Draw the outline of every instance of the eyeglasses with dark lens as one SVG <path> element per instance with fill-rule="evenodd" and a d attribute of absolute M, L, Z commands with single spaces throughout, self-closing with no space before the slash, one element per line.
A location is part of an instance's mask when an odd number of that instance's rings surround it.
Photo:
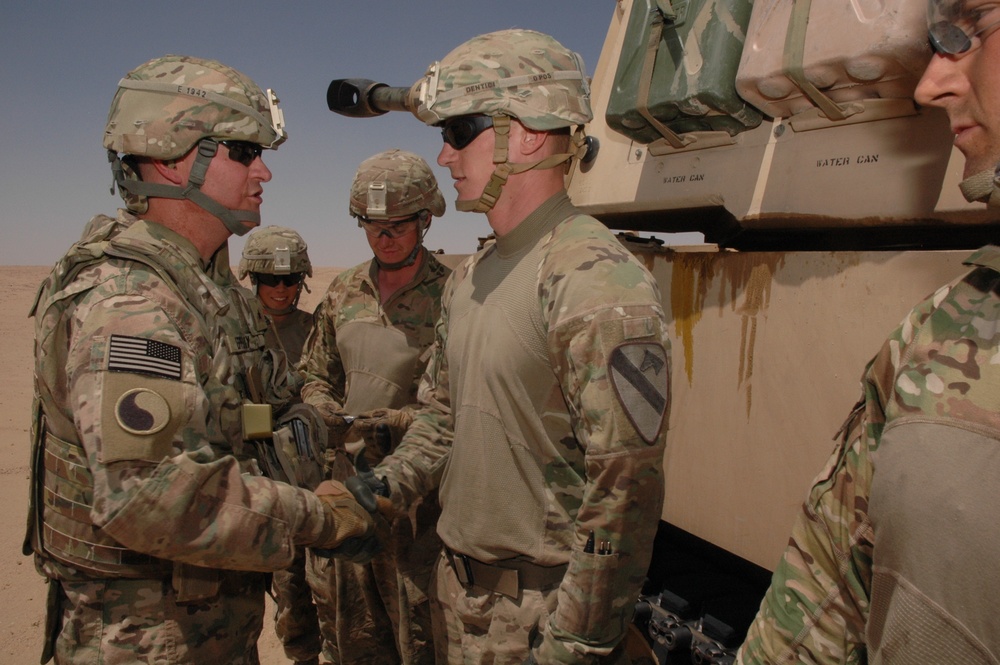
<path fill-rule="evenodd" d="M 996 5 L 991 4 L 963 12 L 954 20 L 941 20 L 932 24 L 928 30 L 930 44 L 935 52 L 945 55 L 961 55 L 978 49 L 986 37 L 1000 26 L 1000 18 L 995 13 Z M 983 19 L 994 19 L 987 22 Z"/>
<path fill-rule="evenodd" d="M 394 239 L 401 237 L 415 230 L 418 222 L 422 216 L 419 212 L 409 217 L 401 220 L 393 221 L 379 221 L 373 220 L 363 217 L 358 217 L 358 224 L 367 234 L 373 238 L 377 238 L 384 235 Z"/>
<path fill-rule="evenodd" d="M 261 156 L 264 148 L 260 145 L 249 141 L 235 140 L 224 140 L 219 142 L 228 149 L 230 159 L 248 167 L 252 164 L 255 159 Z"/>
<path fill-rule="evenodd" d="M 493 120 L 490 116 L 478 115 L 467 115 L 447 119 L 441 125 L 442 136 L 445 143 L 457 150 L 461 150 L 470 144 L 480 134 L 488 128 L 493 126 Z"/>
<path fill-rule="evenodd" d="M 300 284 L 303 280 L 303 273 L 292 273 L 280 275 L 265 273 L 254 273 L 256 279 L 258 283 L 270 287 L 275 287 L 281 284 L 290 287 Z"/>

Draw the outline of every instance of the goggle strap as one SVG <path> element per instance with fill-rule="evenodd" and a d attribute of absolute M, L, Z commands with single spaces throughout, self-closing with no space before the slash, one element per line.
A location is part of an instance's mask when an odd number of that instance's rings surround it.
<path fill-rule="evenodd" d="M 175 95 L 181 94 L 209 101 L 237 111 L 252 118 L 262 127 L 269 127 L 276 133 L 276 139 L 267 147 L 273 148 L 286 139 L 282 112 L 275 113 L 277 98 L 272 91 L 268 90 L 266 101 L 272 116 L 269 120 L 253 107 L 234 100 L 227 96 L 208 90 L 189 86 L 163 83 L 152 81 L 123 78 L 119 82 L 119 88 L 153 92 L 160 92 Z"/>

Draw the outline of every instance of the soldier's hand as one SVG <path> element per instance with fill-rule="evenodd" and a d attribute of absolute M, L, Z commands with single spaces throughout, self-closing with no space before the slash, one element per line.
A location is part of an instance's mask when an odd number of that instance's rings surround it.
<path fill-rule="evenodd" d="M 345 434 L 351 428 L 354 418 L 345 412 L 335 404 L 327 402 L 316 407 L 324 422 L 328 430 L 329 439 L 328 440 L 329 446 L 338 448 L 342 447 Z"/>
<path fill-rule="evenodd" d="M 368 445 L 374 445 L 382 457 L 393 451 L 411 424 L 413 419 L 409 411 L 382 408 L 364 412 L 357 416 L 353 425 L 355 431 L 362 435 Z"/>
<path fill-rule="evenodd" d="M 326 509 L 328 526 L 313 545 L 314 552 L 321 556 L 332 556 L 347 559 L 356 563 L 366 563 L 381 550 L 381 545 L 376 535 L 375 523 L 370 513 L 364 509 L 341 482 L 327 480 L 320 483 L 315 492 Z"/>
<path fill-rule="evenodd" d="M 360 505 L 373 515 L 378 513 L 390 521 L 395 517 L 395 510 L 389 498 L 390 494 L 390 489 L 385 477 L 379 478 L 370 467 L 365 456 L 365 452 L 363 448 L 355 458 L 356 475 L 349 478 L 345 482 L 346 487 L 353 495 Z"/>

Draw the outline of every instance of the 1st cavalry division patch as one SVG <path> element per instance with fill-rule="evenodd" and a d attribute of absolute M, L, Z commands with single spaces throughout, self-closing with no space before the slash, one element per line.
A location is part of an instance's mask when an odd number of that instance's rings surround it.
<path fill-rule="evenodd" d="M 655 442 L 659 434 L 663 418 L 669 404 L 669 374 L 666 352 L 659 343 L 636 343 L 619 346 L 612 352 L 609 362 L 608 372 L 621 406 L 632 424 L 646 443 L 651 444 Z"/>

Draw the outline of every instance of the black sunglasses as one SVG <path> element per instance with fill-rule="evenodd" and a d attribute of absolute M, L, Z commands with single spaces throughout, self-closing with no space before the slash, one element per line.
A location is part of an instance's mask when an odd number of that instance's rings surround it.
<path fill-rule="evenodd" d="M 261 156 L 264 149 L 261 145 L 249 141 L 237 140 L 224 140 L 219 142 L 228 149 L 230 159 L 248 167 L 252 164 L 255 159 Z"/>
<path fill-rule="evenodd" d="M 445 143 L 457 150 L 461 150 L 470 144 L 480 134 L 488 128 L 494 126 L 492 117 L 481 115 L 466 115 L 447 119 L 441 125 L 442 136 Z"/>
<path fill-rule="evenodd" d="M 264 273 L 254 273 L 256 279 L 258 283 L 270 287 L 276 287 L 280 282 L 286 286 L 291 287 L 300 284 L 303 280 L 303 273 L 294 273 L 279 275 Z"/>

